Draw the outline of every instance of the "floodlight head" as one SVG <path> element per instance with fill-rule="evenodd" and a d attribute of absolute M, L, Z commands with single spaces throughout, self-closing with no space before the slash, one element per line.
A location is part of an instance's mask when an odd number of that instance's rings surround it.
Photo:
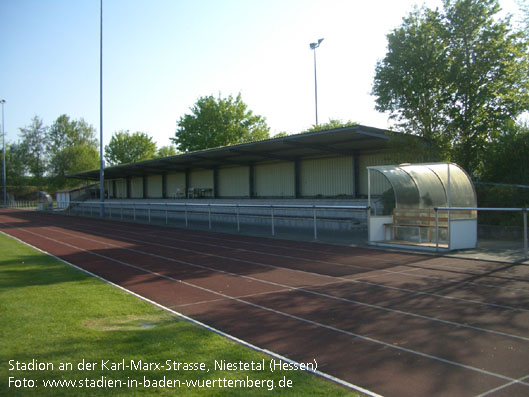
<path fill-rule="evenodd" d="M 319 47 L 319 46 L 324 39 L 322 38 L 320 39 L 319 39 L 317 43 L 315 41 L 314 43 L 310 43 L 310 49 L 314 50 Z"/>
<path fill-rule="evenodd" d="M 6 100 L 4 99 L 0 99 L 0 103 L 2 104 L 6 102 Z"/>

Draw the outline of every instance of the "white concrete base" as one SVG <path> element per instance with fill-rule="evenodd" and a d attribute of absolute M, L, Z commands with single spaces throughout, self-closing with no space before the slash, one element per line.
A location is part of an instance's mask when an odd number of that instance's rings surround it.
<path fill-rule="evenodd" d="M 477 219 L 456 219 L 450 221 L 450 227 L 449 231 L 450 241 L 450 245 L 449 243 L 450 250 L 464 249 L 477 248 Z"/>

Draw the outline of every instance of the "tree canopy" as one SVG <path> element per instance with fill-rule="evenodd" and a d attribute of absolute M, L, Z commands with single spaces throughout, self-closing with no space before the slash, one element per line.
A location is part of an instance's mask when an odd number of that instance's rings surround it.
<path fill-rule="evenodd" d="M 310 132 L 314 132 L 333 129 L 353 126 L 358 125 L 358 123 L 350 121 L 345 122 L 341 120 L 335 119 L 328 119 L 330 120 L 326 123 L 315 125 L 304 131 L 303 132 L 305 133 Z"/>
<path fill-rule="evenodd" d="M 78 185 L 80 181 L 66 178 L 67 175 L 73 174 L 95 169 L 99 167 L 99 159 L 100 159 L 98 150 L 92 146 L 82 145 L 68 146 L 62 150 L 55 156 L 54 163 L 60 171 L 60 173 L 53 175 L 51 182 L 55 188 L 60 189 L 60 188 L 71 187 Z"/>
<path fill-rule="evenodd" d="M 167 145 L 159 148 L 156 153 L 155 157 L 157 158 L 173 156 L 178 154 L 178 153 L 175 146 L 173 145 Z"/>
<path fill-rule="evenodd" d="M 243 101 L 240 92 L 234 99 L 231 95 L 226 98 L 209 96 L 199 98 L 194 106 L 190 109 L 192 113 L 182 116 L 178 122 L 175 137 L 171 139 L 179 151 L 185 152 L 255 141 L 269 138 L 269 130 L 264 117 L 254 114 Z"/>
<path fill-rule="evenodd" d="M 47 147 L 48 151 L 52 156 L 55 154 L 68 147 L 80 145 L 98 149 L 98 142 L 95 129 L 90 125 L 85 122 L 82 118 L 78 120 L 70 120 L 70 117 L 64 114 L 57 118 L 55 122 L 49 128 L 47 132 Z"/>
<path fill-rule="evenodd" d="M 104 156 L 109 165 L 115 165 L 131 163 L 139 161 L 148 160 L 154 158 L 156 154 L 156 144 L 149 135 L 143 132 L 136 132 L 131 134 L 128 130 L 122 130 L 115 133 L 112 137 L 109 143 L 105 148 L 105 154 Z"/>
<path fill-rule="evenodd" d="M 488 144 L 485 150 L 485 154 L 486 162 L 481 163 L 483 168 L 480 173 L 482 180 L 489 182 L 517 184 L 529 185 L 529 123 L 510 126 L 505 130 L 493 141 Z"/>
<path fill-rule="evenodd" d="M 28 171 L 26 151 L 24 147 L 21 143 L 6 144 L 6 178 L 9 185 L 14 186 L 19 186 L 23 184 L 23 181 Z"/>
<path fill-rule="evenodd" d="M 427 9 L 416 10 L 403 20 L 403 24 L 388 35 L 388 50 L 385 58 L 377 63 L 373 87 L 377 110 L 389 112 L 399 128 L 423 137 L 436 153 L 441 153 L 442 157 L 454 160 L 471 172 L 477 171 L 486 144 L 497 136 L 506 123 L 512 123 L 521 113 L 529 108 L 529 41 L 523 31 L 515 31 L 511 26 L 509 18 L 499 19 L 497 15 L 500 9 L 497 0 L 445 0 L 443 11 Z"/>
<path fill-rule="evenodd" d="M 47 128 L 38 116 L 34 116 L 30 125 L 20 129 L 20 132 L 22 140 L 21 144 L 26 154 L 25 161 L 27 167 L 30 173 L 35 177 L 37 185 L 41 184 L 46 168 L 47 161 L 45 140 L 46 138 Z"/>
<path fill-rule="evenodd" d="M 49 174 L 53 180 L 53 184 L 57 187 L 63 187 L 77 183 L 74 181 L 68 182 L 65 175 L 97 168 L 99 160 L 98 145 L 95 129 L 81 118 L 80 120 L 70 120 L 69 116 L 63 114 L 57 118 L 55 122 L 48 128 L 46 136 L 47 145 L 46 143 L 47 154 L 49 158 Z"/>

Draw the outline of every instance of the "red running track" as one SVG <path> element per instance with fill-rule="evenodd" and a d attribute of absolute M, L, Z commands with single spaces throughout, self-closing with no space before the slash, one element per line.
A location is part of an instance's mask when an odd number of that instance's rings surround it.
<path fill-rule="evenodd" d="M 357 248 L 212 233 L 14 210 L 0 210 L 0 230 L 156 302 L 231 335 L 299 362 L 317 362 L 320 371 L 385 396 L 528 396 L 529 392 L 529 266 Z"/>

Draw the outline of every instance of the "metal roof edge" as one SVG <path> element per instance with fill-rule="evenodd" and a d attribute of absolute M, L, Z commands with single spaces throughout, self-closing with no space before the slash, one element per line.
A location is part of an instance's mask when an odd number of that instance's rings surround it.
<path fill-rule="evenodd" d="M 273 142 L 281 143 L 290 140 L 298 140 L 308 137 L 344 132 L 348 131 L 384 140 L 389 140 L 388 133 L 396 133 L 395 131 L 357 124 L 350 126 L 337 128 L 333 129 L 310 132 L 303 132 L 275 138 L 273 137 L 257 141 L 248 142 L 232 145 L 206 149 L 182 153 L 176 155 L 140 161 L 136 162 L 105 167 L 105 171 L 115 171 L 121 169 L 127 169 L 139 167 L 152 164 L 168 162 L 172 159 L 186 159 L 184 158 L 200 155 L 206 155 L 210 153 L 220 152 L 233 149 L 250 147 L 254 147 Z M 68 178 L 87 179 L 88 176 L 96 172 L 99 173 L 99 169 L 95 169 L 79 173 L 67 175 Z"/>

